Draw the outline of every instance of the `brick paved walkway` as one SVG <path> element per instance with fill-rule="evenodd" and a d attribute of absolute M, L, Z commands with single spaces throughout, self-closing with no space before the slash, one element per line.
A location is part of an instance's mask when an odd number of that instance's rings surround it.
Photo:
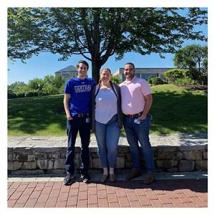
<path fill-rule="evenodd" d="M 86 184 L 77 182 L 70 186 L 64 186 L 62 181 L 25 182 L 8 182 L 8 207 L 80 207 L 125 207 L 200 207 L 207 207 L 207 180 L 203 179 L 197 180 L 193 179 L 189 180 L 160 180 L 151 185 L 143 185 L 142 181 L 133 181 L 131 182 L 121 181 L 114 183 L 101 184 L 95 183 Z"/>

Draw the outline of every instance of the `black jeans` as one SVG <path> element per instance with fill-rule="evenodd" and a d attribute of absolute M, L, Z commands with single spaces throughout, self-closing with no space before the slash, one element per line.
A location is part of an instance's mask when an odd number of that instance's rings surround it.
<path fill-rule="evenodd" d="M 74 164 L 75 150 L 75 144 L 78 131 L 79 132 L 81 140 L 81 159 L 82 163 L 80 169 L 82 174 L 87 174 L 89 166 L 89 152 L 90 132 L 90 122 L 86 121 L 86 117 L 80 117 L 82 118 L 74 117 L 73 120 L 69 120 L 68 119 L 67 124 L 68 146 L 66 155 L 65 166 L 66 171 L 70 173 L 70 174 L 74 174 L 75 168 Z"/>

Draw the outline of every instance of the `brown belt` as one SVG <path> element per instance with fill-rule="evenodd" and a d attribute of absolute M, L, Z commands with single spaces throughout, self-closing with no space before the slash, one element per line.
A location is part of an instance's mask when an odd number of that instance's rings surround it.
<path fill-rule="evenodd" d="M 134 114 L 124 114 L 124 116 L 131 118 L 136 118 L 141 116 L 143 112 L 144 111 Z"/>

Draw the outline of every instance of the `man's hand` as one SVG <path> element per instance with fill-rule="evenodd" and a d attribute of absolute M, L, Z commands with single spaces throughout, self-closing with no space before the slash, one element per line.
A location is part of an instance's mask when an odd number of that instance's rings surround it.
<path fill-rule="evenodd" d="M 69 103 L 71 96 L 70 94 L 64 94 L 64 101 L 63 99 L 64 107 L 65 111 L 67 120 L 73 120 L 73 119 L 70 114 L 69 107 Z"/>
<path fill-rule="evenodd" d="M 145 104 L 144 109 L 142 114 L 139 118 L 139 120 L 144 121 L 142 120 L 146 119 L 148 113 L 149 113 L 152 103 L 152 95 L 150 94 L 145 96 L 144 95 Z"/>
<path fill-rule="evenodd" d="M 143 114 L 142 114 L 138 119 L 141 121 L 142 121 L 148 116 Z"/>
<path fill-rule="evenodd" d="M 73 119 L 69 113 L 68 115 L 66 115 L 67 120 L 73 120 Z"/>

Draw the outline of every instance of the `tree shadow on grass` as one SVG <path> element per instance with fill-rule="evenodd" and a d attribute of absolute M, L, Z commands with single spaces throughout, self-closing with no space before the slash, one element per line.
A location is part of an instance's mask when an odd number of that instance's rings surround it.
<path fill-rule="evenodd" d="M 185 133 L 206 132 L 207 130 L 207 96 L 203 95 L 195 95 L 188 91 L 184 91 L 183 93 L 179 93 L 170 91 L 168 92 L 158 92 L 153 95 L 153 103 L 151 111 L 153 117 L 151 130 L 156 133 L 164 135 L 174 131 Z"/>
<path fill-rule="evenodd" d="M 189 91 L 185 91 L 182 93 L 175 92 L 170 90 L 171 91 L 157 92 L 153 94 L 153 103 L 151 111 L 153 117 L 151 131 L 163 135 L 167 135 L 172 132 L 192 133 L 199 132 L 207 132 L 207 95 L 195 94 Z M 8 127 L 9 131 L 15 133 L 19 131 L 28 134 L 35 134 L 47 130 L 47 133 L 51 135 L 57 134 L 66 130 L 66 121 L 63 106 L 63 96 L 46 96 L 42 97 L 22 98 L 9 100 L 8 105 Z"/>
<path fill-rule="evenodd" d="M 37 97 L 17 99 L 9 100 L 8 107 L 8 129 L 11 131 L 19 131 L 23 132 L 27 134 L 35 134 L 36 132 L 48 129 L 51 133 L 55 133 L 55 129 L 60 130 L 58 129 L 66 130 L 66 122 L 65 115 L 63 107 L 63 96 L 45 96 L 43 97 Z"/>

